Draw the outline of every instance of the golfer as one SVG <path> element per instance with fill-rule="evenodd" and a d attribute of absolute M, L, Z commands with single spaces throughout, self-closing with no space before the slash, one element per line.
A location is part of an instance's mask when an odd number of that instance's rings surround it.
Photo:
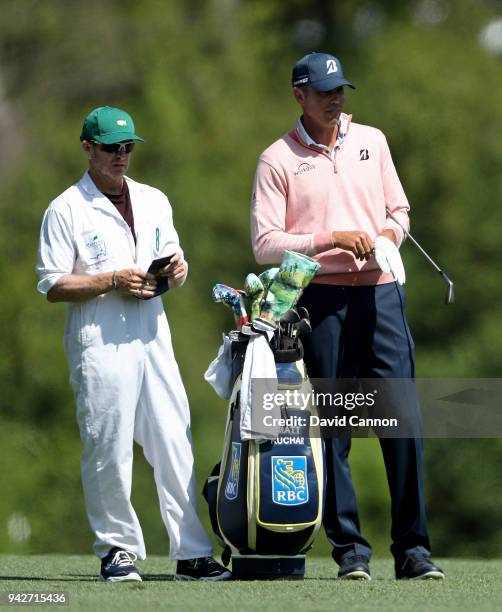
<path fill-rule="evenodd" d="M 302 109 L 302 115 L 293 129 L 274 143 L 260 156 L 255 177 L 251 216 L 253 249 L 258 264 L 275 264 L 280 262 L 285 249 L 314 256 L 322 266 L 313 283 L 306 289 L 300 302 L 310 313 L 313 332 L 307 340 L 305 357 L 309 376 L 319 378 L 414 378 L 413 343 L 404 313 L 404 291 L 405 273 L 399 252 L 404 231 L 386 214 L 386 208 L 407 228 L 409 205 L 393 164 L 385 137 L 378 129 L 354 123 L 344 111 L 344 87 L 354 87 L 344 76 L 340 61 L 331 55 L 313 52 L 297 61 L 292 74 L 293 95 Z M 396 578 L 444 578 L 444 572 L 432 563 L 426 521 L 422 463 L 422 440 L 418 438 L 380 438 L 392 502 L 392 547 Z M 347 437 L 326 439 L 327 492 L 324 523 L 339 569 L 338 578 L 370 579 L 369 561 L 373 550 L 361 534 L 355 495 L 348 463 L 351 439 Z"/>
<path fill-rule="evenodd" d="M 210 541 L 198 517 L 188 402 L 172 347 L 170 331 L 161 299 L 156 293 L 163 279 L 172 290 L 184 284 L 188 270 L 173 222 L 171 206 L 166 196 L 156 189 L 125 177 L 135 143 L 144 140 L 137 135 L 130 115 L 119 108 L 101 107 L 92 111 L 85 119 L 80 139 L 89 166 L 81 179 L 52 201 L 43 218 L 39 246 L 37 270 L 39 277 L 38 289 L 51 302 L 68 302 L 64 341 L 77 407 L 77 416 L 82 442 L 81 470 L 87 513 L 95 537 L 94 550 L 101 559 L 101 579 L 112 582 L 142 580 L 133 561 L 147 557 L 140 523 L 130 501 L 134 440 L 142 446 L 146 458 L 153 467 L 162 517 L 169 536 L 171 558 L 178 560 L 176 578 L 214 580 L 227 579 L 231 574 L 212 559 Z M 152 261 L 171 255 L 171 262 L 161 268 L 158 279 L 146 271 Z"/>

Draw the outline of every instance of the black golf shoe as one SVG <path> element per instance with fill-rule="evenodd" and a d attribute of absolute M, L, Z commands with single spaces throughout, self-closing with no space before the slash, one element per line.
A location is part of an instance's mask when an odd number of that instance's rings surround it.
<path fill-rule="evenodd" d="M 369 561 L 366 557 L 358 555 L 353 555 L 342 559 L 338 573 L 338 579 L 363 580 L 371 580 L 371 577 L 369 567 Z"/>
<path fill-rule="evenodd" d="M 200 580 L 213 581 L 226 580 L 231 578 L 231 572 L 227 569 L 218 563 L 211 556 L 178 561 L 175 576 L 175 580 Z"/>
<path fill-rule="evenodd" d="M 115 547 L 111 549 L 107 555 L 101 561 L 101 568 L 100 579 L 104 581 L 111 582 L 138 581 L 143 581 L 133 562 L 137 559 L 136 555 Z"/>
<path fill-rule="evenodd" d="M 416 580 L 423 579 L 444 579 L 445 577 L 443 570 L 434 564 L 429 556 L 425 555 L 414 555 L 406 558 L 406 559 L 402 564 L 395 567 L 396 579 L 412 579 Z"/>

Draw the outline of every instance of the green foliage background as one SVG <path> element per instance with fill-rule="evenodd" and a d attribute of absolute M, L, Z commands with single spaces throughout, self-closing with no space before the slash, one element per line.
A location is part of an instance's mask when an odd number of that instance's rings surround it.
<path fill-rule="evenodd" d="M 166 191 L 174 207 L 175 221 L 191 270 L 188 284 L 165 298 L 178 359 L 190 398 L 199 482 L 200 486 L 220 453 L 226 408 L 201 378 L 232 318 L 227 311 L 211 302 L 210 291 L 216 281 L 240 287 L 247 272 L 259 270 L 252 257 L 249 236 L 249 198 L 258 153 L 292 126 L 298 114 L 289 86 L 291 65 L 313 47 L 338 54 L 357 90 L 347 94 L 346 108 L 357 122 L 378 126 L 386 133 L 400 175 L 412 205 L 413 232 L 456 281 L 456 305 L 444 308 L 442 282 L 408 243 L 402 249 L 407 271 L 408 313 L 417 348 L 419 377 L 499 377 L 502 359 L 499 237 L 502 218 L 497 200 L 502 190 L 502 142 L 499 133 L 502 111 L 501 56 L 490 55 L 478 44 L 479 31 L 502 11 L 502 2 L 491 0 L 399 2 L 240 0 L 0 0 L 0 214 L 1 341 L 0 366 L 0 552 L 89 552 L 92 537 L 86 521 L 79 472 L 80 444 L 62 344 L 65 306 L 48 304 L 36 293 L 34 268 L 41 217 L 50 200 L 79 178 L 86 165 L 78 141 L 82 119 L 94 107 L 106 104 L 129 109 L 147 143 L 135 150 L 130 176 Z M 501 440 L 426 440 L 426 466 L 429 519 L 434 550 L 441 555 L 501 556 L 502 547 Z M 358 492 L 364 531 L 379 555 L 388 555 L 390 512 L 385 474 L 376 440 L 355 440 L 351 463 Z M 167 540 L 160 520 L 151 470 L 137 448 L 133 496 L 151 554 L 167 552 Z M 435 23 L 416 17 L 425 4 L 442 10 L 447 17 Z M 318 553 L 329 552 L 322 533 L 315 544 Z M 31 538 L 13 537 L 11 533 L 25 530 L 28 519 Z"/>

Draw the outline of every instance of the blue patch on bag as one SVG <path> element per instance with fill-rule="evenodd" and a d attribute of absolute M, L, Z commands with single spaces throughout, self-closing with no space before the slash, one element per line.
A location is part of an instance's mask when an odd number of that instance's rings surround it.
<path fill-rule="evenodd" d="M 273 503 L 280 505 L 300 505 L 308 502 L 309 497 L 307 475 L 306 471 L 307 463 L 305 456 L 272 456 L 272 475 Z"/>
<path fill-rule="evenodd" d="M 239 477 L 241 456 L 241 443 L 236 442 L 232 442 L 231 459 L 231 464 L 225 489 L 225 497 L 229 500 L 233 500 L 237 498 L 238 492 Z"/>

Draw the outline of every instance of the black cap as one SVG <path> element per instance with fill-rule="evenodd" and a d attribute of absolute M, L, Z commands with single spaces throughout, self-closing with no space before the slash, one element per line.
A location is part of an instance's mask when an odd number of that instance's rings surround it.
<path fill-rule="evenodd" d="M 354 89 L 356 88 L 351 83 L 344 78 L 342 66 L 339 60 L 335 57 L 331 55 L 322 53 L 312 52 L 299 60 L 293 68 L 292 81 L 293 86 L 309 85 L 314 89 L 318 91 L 329 91 L 341 86 L 348 86 Z"/>

